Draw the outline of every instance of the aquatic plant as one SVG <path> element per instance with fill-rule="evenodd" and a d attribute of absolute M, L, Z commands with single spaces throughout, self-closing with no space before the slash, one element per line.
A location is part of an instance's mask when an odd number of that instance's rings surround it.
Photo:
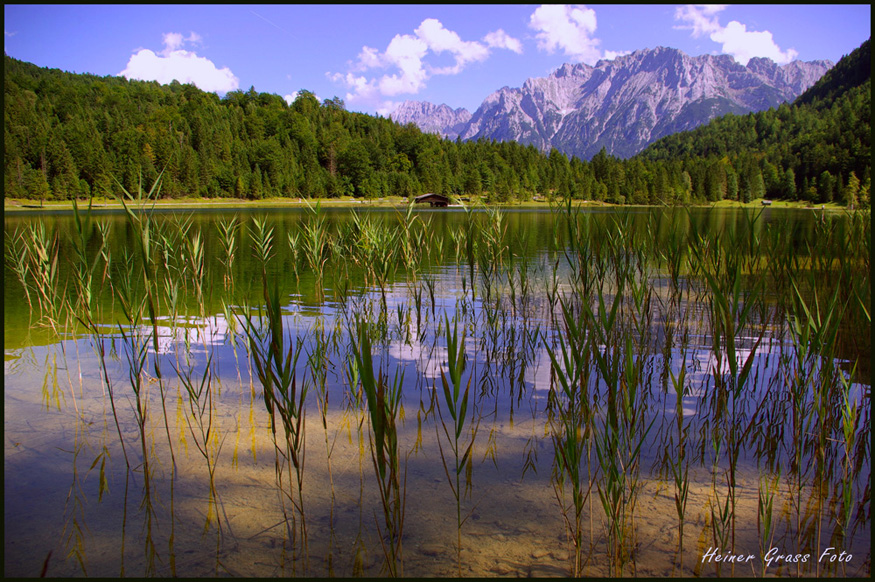
<path fill-rule="evenodd" d="M 472 416 L 468 418 L 469 400 L 472 375 L 464 385 L 462 378 L 466 368 L 465 339 L 464 330 L 460 338 L 458 332 L 458 321 L 454 320 L 451 327 L 449 317 L 445 314 L 444 323 L 448 357 L 447 364 L 449 376 L 441 368 L 441 382 L 444 399 L 443 404 L 437 407 L 445 439 L 452 453 L 452 467 L 448 466 L 441 439 L 438 433 L 437 437 L 442 463 L 456 503 L 457 555 L 458 575 L 462 575 L 461 551 L 462 545 L 461 534 L 462 526 L 470 514 L 462 518 L 462 500 L 470 495 L 472 484 L 473 458 L 472 451 L 481 419 L 473 420 L 475 413 L 472 406 Z M 461 489 L 461 475 L 464 470 L 466 474 L 465 493 Z M 444 409 L 448 413 L 452 421 L 444 418 Z M 438 428 L 436 423 L 435 428 L 437 434 Z M 464 440 L 462 432 L 466 432 Z M 437 392 L 436 386 L 432 389 Z"/>
<path fill-rule="evenodd" d="M 383 514 L 384 528 L 381 533 L 381 542 L 386 560 L 385 564 L 386 570 L 393 577 L 403 576 L 403 534 L 406 493 L 406 466 L 402 472 L 400 447 L 398 440 L 397 423 L 401 401 L 401 390 L 404 375 L 397 370 L 391 382 L 382 367 L 375 377 L 372 356 L 369 323 L 358 319 L 353 349 L 359 380 L 366 399 L 370 423 L 370 446 Z"/>
<path fill-rule="evenodd" d="M 564 334 L 559 340 L 559 355 L 545 336 L 542 339 L 551 360 L 551 377 L 555 379 L 561 391 L 550 390 L 556 410 L 553 422 L 552 435 L 555 459 L 553 482 L 557 498 L 561 508 L 566 528 L 574 549 L 573 556 L 572 577 L 582 576 L 582 557 L 584 533 L 583 512 L 592 489 L 593 481 L 590 460 L 594 423 L 594 412 L 590 392 L 590 385 L 592 366 L 592 349 L 585 325 L 578 324 L 579 319 L 568 302 L 562 300 Z M 564 499 L 564 485 L 567 480 L 571 486 L 571 505 L 567 507 Z M 589 478 L 585 483 L 582 473 L 582 465 L 585 461 Z"/>

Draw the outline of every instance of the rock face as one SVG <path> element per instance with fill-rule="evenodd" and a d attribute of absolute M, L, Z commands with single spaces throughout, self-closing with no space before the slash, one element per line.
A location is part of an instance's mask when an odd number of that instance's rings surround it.
<path fill-rule="evenodd" d="M 436 133 L 454 140 L 465 128 L 472 114 L 464 108 L 454 110 L 445 104 L 437 105 L 427 102 L 405 101 L 389 116 L 392 120 L 400 124 L 415 123 L 423 132 Z"/>
<path fill-rule="evenodd" d="M 752 58 L 745 67 L 728 55 L 691 57 L 676 49 L 659 47 L 640 51 L 609 61 L 600 61 L 594 66 L 583 64 L 565 64 L 547 77 L 528 79 L 521 88 L 503 88 L 488 96 L 473 115 L 464 110 L 418 102 L 405 102 L 391 117 L 397 121 L 413 122 L 423 130 L 465 140 L 483 138 L 531 144 L 544 151 L 554 148 L 568 155 L 590 160 L 603 146 L 610 154 L 624 158 L 632 156 L 657 139 L 675 132 L 689 130 L 727 113 L 743 114 L 767 109 L 793 100 L 813 84 L 834 65 L 830 61 L 794 62 L 780 67 L 767 58 Z"/>

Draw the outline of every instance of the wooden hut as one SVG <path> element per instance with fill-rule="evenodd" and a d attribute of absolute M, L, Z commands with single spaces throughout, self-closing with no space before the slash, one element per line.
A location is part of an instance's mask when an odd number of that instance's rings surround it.
<path fill-rule="evenodd" d="M 414 202 L 418 204 L 423 203 L 429 203 L 431 207 L 447 207 L 449 203 L 449 198 L 443 195 L 432 193 L 428 193 L 423 195 L 419 196 L 414 199 Z"/>

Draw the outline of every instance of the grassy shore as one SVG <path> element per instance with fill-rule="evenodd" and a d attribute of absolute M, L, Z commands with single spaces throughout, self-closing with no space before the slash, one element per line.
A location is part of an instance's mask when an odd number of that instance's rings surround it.
<path fill-rule="evenodd" d="M 324 207 L 406 207 L 409 199 L 398 196 L 393 196 L 379 199 L 360 199 L 347 197 L 313 200 L 306 200 L 299 198 L 274 198 L 255 201 L 236 198 L 217 198 L 213 199 L 197 198 L 163 199 L 156 201 L 156 207 L 163 209 L 182 209 L 191 210 L 213 208 L 298 208 L 319 203 Z M 3 200 L 5 212 L 44 210 L 49 211 L 68 210 L 72 211 L 72 201 L 40 201 L 8 198 Z M 804 202 L 775 200 L 768 207 L 775 208 L 845 210 L 845 206 L 833 203 L 823 205 Z M 739 208 L 756 208 L 763 207 L 761 199 L 745 203 L 727 200 L 711 204 L 694 204 L 693 207 Z M 511 202 L 499 206 L 506 207 L 533 208 L 547 208 L 551 203 L 545 198 L 537 198 L 533 200 Z M 95 197 L 90 201 L 93 208 L 123 210 L 122 204 L 116 199 Z M 487 197 L 475 197 L 463 203 L 468 206 L 477 206 L 487 204 Z M 584 206 L 602 207 L 614 205 L 598 201 L 579 201 Z M 87 207 L 87 201 L 79 200 L 80 207 Z"/>

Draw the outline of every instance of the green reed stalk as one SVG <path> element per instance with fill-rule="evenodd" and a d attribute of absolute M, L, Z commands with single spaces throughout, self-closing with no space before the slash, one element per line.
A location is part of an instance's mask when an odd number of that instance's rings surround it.
<path fill-rule="evenodd" d="M 304 256 L 315 276 L 317 293 L 321 296 L 325 264 L 329 261 L 328 251 L 331 247 L 328 245 L 326 219 L 318 202 L 313 208 L 305 199 L 308 210 L 308 222 L 302 226 L 302 232 Z"/>
<path fill-rule="evenodd" d="M 107 369 L 105 343 L 95 316 L 95 295 L 94 282 L 99 260 L 103 258 L 104 270 L 109 266 L 109 252 L 107 247 L 108 233 L 106 228 L 100 228 L 101 236 L 101 245 L 93 260 L 89 259 L 87 247 L 93 228 L 90 211 L 82 218 L 75 198 L 73 202 L 75 235 L 72 239 L 74 268 L 74 284 L 76 289 L 77 303 L 75 307 L 70 304 L 69 309 L 74 313 L 79 322 L 89 330 L 93 337 L 92 343 L 100 364 L 102 380 L 109 394 L 113 417 L 127 467 L 131 468 L 121 430 L 116 406 L 112 380 Z"/>
<path fill-rule="evenodd" d="M 403 562 L 402 541 L 405 509 L 406 467 L 402 478 L 398 438 L 396 425 L 401 402 L 401 389 L 403 382 L 403 373 L 399 375 L 397 371 L 391 385 L 382 369 L 375 378 L 372 360 L 369 323 L 360 319 L 357 324 L 357 340 L 353 344 L 353 351 L 363 391 L 366 397 L 371 427 L 371 451 L 384 517 L 385 535 L 381 534 L 381 542 L 386 560 L 386 571 L 393 577 L 403 576 Z"/>
<path fill-rule="evenodd" d="M 27 248 L 26 254 L 31 262 L 30 272 L 34 275 L 35 288 L 42 316 L 46 323 L 56 334 L 60 334 L 61 313 L 65 292 L 60 289 L 59 282 L 59 242 L 57 233 L 50 237 L 43 220 L 30 226 L 26 240 Z"/>
<path fill-rule="evenodd" d="M 157 284 L 156 265 L 155 232 L 151 212 L 160 193 L 160 183 L 163 171 L 156 179 L 148 193 L 144 193 L 140 182 L 136 197 L 119 184 L 124 196 L 118 197 L 126 213 L 128 222 L 136 234 L 136 248 L 141 260 L 141 272 L 144 289 L 143 302 L 152 329 L 151 334 L 152 347 L 156 355 L 153 361 L 153 371 L 159 386 L 165 429 L 174 470 L 176 465 L 166 406 L 166 397 L 162 372 L 158 355 L 160 353 L 158 327 L 158 295 L 155 288 Z M 135 209 L 128 205 L 125 198 L 135 204 Z M 151 207 L 146 203 L 152 199 Z"/>
<path fill-rule="evenodd" d="M 463 232 L 460 241 L 456 241 L 456 248 L 460 258 L 464 259 L 468 266 L 472 297 L 472 303 L 476 298 L 475 271 L 476 260 L 479 254 L 478 249 L 480 238 L 477 234 L 478 228 L 476 217 L 474 213 L 469 207 L 464 206 L 465 218 Z"/>
<path fill-rule="evenodd" d="M 773 506 L 775 495 L 779 487 L 780 477 L 780 470 L 777 474 L 771 477 L 765 476 L 761 476 L 759 483 L 758 496 L 757 527 L 760 539 L 760 555 L 764 557 L 773 545 L 775 532 L 773 520 Z M 764 559 L 762 566 L 761 575 L 765 578 L 767 569 L 767 564 Z"/>
<path fill-rule="evenodd" d="M 760 332 L 743 363 L 740 368 L 736 339 L 749 327 L 752 310 L 761 296 L 761 279 L 757 277 L 752 287 L 745 292 L 742 287 L 743 261 L 734 253 L 742 244 L 733 236 L 727 236 L 727 240 L 717 235 L 715 242 L 714 268 L 701 271 L 711 292 L 710 298 L 713 351 L 715 362 L 713 370 L 716 398 L 721 402 L 716 421 L 724 420 L 728 459 L 728 482 L 727 507 L 717 512 L 722 519 L 729 519 L 730 546 L 734 552 L 736 538 L 737 464 L 748 433 L 755 422 L 755 413 L 750 419 L 746 418 L 744 406 L 750 399 L 746 392 L 756 353 L 765 333 L 765 326 L 761 326 Z M 751 239 L 748 252 L 760 253 L 758 239 Z M 725 414 L 720 413 L 725 406 L 730 410 Z"/>
<path fill-rule="evenodd" d="M 263 388 L 265 405 L 271 420 L 271 428 L 276 452 L 286 460 L 291 487 L 293 468 L 297 494 L 283 491 L 295 509 L 298 519 L 292 518 L 290 530 L 292 546 L 297 549 L 297 537 L 300 532 L 305 571 L 307 567 L 307 534 L 303 490 L 305 450 L 305 402 L 309 384 L 303 382 L 298 386 L 295 367 L 301 350 L 301 342 L 288 341 L 284 332 L 278 285 L 276 280 L 268 281 L 267 266 L 273 254 L 273 229 L 267 227 L 263 221 L 256 219 L 253 224 L 252 235 L 256 255 L 261 264 L 264 302 L 264 314 L 259 307 L 259 326 L 255 326 L 248 312 L 243 315 L 243 323 L 255 369 Z M 276 429 L 278 421 L 282 423 L 284 434 L 283 447 L 279 446 Z M 278 482 L 282 491 L 282 477 L 283 468 L 277 460 L 276 470 Z M 260 331 L 266 326 L 266 335 Z"/>
<path fill-rule="evenodd" d="M 337 437 L 336 432 L 333 441 L 329 439 L 329 429 L 327 419 L 327 412 L 329 404 L 329 394 L 327 388 L 327 375 L 330 362 L 329 350 L 331 339 L 331 332 L 327 333 L 319 320 L 314 335 L 314 348 L 308 355 L 308 365 L 312 379 L 318 391 L 318 399 L 326 453 L 326 462 L 330 492 L 329 525 L 330 531 L 328 561 L 329 575 L 333 575 L 333 545 L 335 538 L 335 511 L 336 499 L 331 460 L 332 454 Z"/>
<path fill-rule="evenodd" d="M 5 240 L 4 251 L 6 263 L 11 269 L 24 290 L 26 300 L 30 311 L 33 312 L 33 304 L 30 291 L 31 285 L 30 281 L 31 265 L 28 254 L 28 246 L 25 237 L 25 232 L 17 227 L 13 230 L 4 230 L 4 236 Z"/>
<path fill-rule="evenodd" d="M 288 232 L 287 237 L 291 253 L 291 262 L 293 274 L 294 274 L 296 283 L 299 283 L 300 279 L 299 266 L 302 249 L 301 236 L 300 232 Z"/>
<path fill-rule="evenodd" d="M 204 535 L 209 531 L 214 511 L 219 536 L 223 535 L 218 496 L 215 483 L 216 462 L 220 453 L 220 447 L 211 453 L 210 446 L 215 436 L 213 424 L 213 408 L 212 371 L 211 364 L 213 355 L 211 352 L 205 364 L 203 375 L 196 384 L 192 379 L 190 366 L 184 370 L 175 369 L 179 379 L 183 385 L 188 397 L 188 406 L 190 414 L 185 417 L 191 435 L 197 449 L 204 458 L 206 463 L 209 476 L 209 494 L 207 518 L 204 527 Z"/>
<path fill-rule="evenodd" d="M 578 324 L 578 318 L 573 314 L 570 306 L 563 299 L 562 304 L 565 328 L 564 338 L 560 338 L 561 361 L 545 335 L 541 338 L 551 360 L 551 376 L 558 380 L 561 394 L 554 396 L 558 411 L 558 422 L 552 423 L 555 465 L 553 479 L 556 496 L 561 508 L 567 532 L 574 546 L 572 576 L 577 577 L 582 576 L 583 522 L 583 511 L 592 489 L 593 479 L 590 463 L 594 411 L 591 405 L 589 392 L 590 374 L 592 365 L 590 339 L 585 327 Z M 571 485 L 571 507 L 566 507 L 564 499 L 564 484 L 567 479 Z M 589 478 L 585 484 L 581 472 L 581 464 L 586 459 Z"/>
<path fill-rule="evenodd" d="M 855 460 L 855 445 L 858 440 L 858 424 L 861 417 L 859 403 L 853 400 L 850 394 L 851 390 L 851 381 L 840 374 L 842 383 L 841 430 L 843 454 L 840 481 L 840 490 L 841 500 L 840 509 L 837 513 L 836 528 L 831 545 L 849 547 L 853 532 L 852 518 L 854 509 L 853 495 L 855 476 L 858 472 Z"/>
<path fill-rule="evenodd" d="M 597 484 L 600 501 L 608 521 L 607 529 L 611 573 L 621 575 L 630 557 L 634 572 L 634 511 L 638 493 L 641 448 L 656 418 L 645 427 L 644 416 L 646 402 L 642 387 L 642 374 L 646 342 L 640 338 L 637 349 L 633 345 L 633 332 L 637 331 L 642 339 L 641 329 L 647 327 L 645 313 L 649 308 L 648 292 L 642 284 L 636 286 L 628 266 L 620 265 L 617 274 L 617 290 L 610 311 L 606 308 L 603 291 L 598 291 L 598 314 L 593 313 L 589 305 L 584 303 L 584 319 L 595 335 L 592 341 L 592 350 L 599 372 L 607 387 L 607 412 L 601 432 L 595 435 L 596 452 L 604 480 Z M 631 284 L 633 304 L 638 313 L 631 313 L 638 327 L 624 332 L 625 340 L 621 348 L 617 318 L 627 282 Z M 608 241 L 611 246 L 621 244 L 621 238 L 613 237 Z M 617 252 L 615 248 L 610 252 L 616 256 Z"/>
<path fill-rule="evenodd" d="M 233 268 L 239 245 L 238 240 L 238 236 L 241 226 L 238 215 L 236 215 L 228 221 L 223 220 L 218 222 L 219 238 L 223 253 L 220 259 L 225 268 L 224 281 L 226 289 L 233 286 Z"/>
<path fill-rule="evenodd" d="M 125 277 L 117 290 L 123 312 L 127 321 L 128 332 L 120 323 L 118 328 L 122 337 L 127 363 L 129 381 L 135 398 L 135 416 L 139 437 L 142 461 L 144 488 L 143 506 L 146 510 L 146 534 L 144 540 L 147 563 L 147 573 L 154 573 L 156 550 L 152 534 L 152 524 L 155 513 L 151 488 L 151 473 L 149 451 L 146 440 L 146 423 L 148 416 L 148 398 L 146 392 L 146 367 L 148 363 L 148 352 L 152 331 L 143 332 L 142 319 L 147 299 L 145 296 L 136 301 L 133 296 L 133 290 L 129 287 L 130 277 Z"/>
<path fill-rule="evenodd" d="M 412 286 L 416 284 L 418 271 L 422 262 L 424 245 L 424 231 L 420 228 L 416 228 L 419 216 L 414 213 L 415 204 L 411 201 L 408 205 L 405 213 L 396 211 L 400 228 L 400 237 L 399 252 L 410 282 Z"/>
<path fill-rule="evenodd" d="M 473 408 L 471 420 L 468 416 L 470 389 L 473 376 L 469 376 L 467 383 L 463 386 L 462 376 L 466 370 L 465 336 L 464 329 L 460 339 L 458 335 L 458 321 L 454 319 L 451 333 L 449 317 L 445 313 L 445 336 L 447 345 L 449 381 L 441 368 L 441 379 L 446 410 L 452 419 L 451 427 L 444 418 L 442 405 L 437 407 L 445 437 L 453 455 L 452 476 L 443 448 L 437 426 L 435 427 L 442 463 L 456 503 L 457 531 L 457 554 L 458 576 L 462 575 L 461 551 L 462 547 L 461 534 L 462 526 L 471 513 L 462 518 L 462 499 L 470 495 L 472 484 L 473 458 L 471 454 L 479 427 L 479 419 L 472 425 L 469 420 L 473 421 Z M 466 471 L 466 485 L 464 495 L 461 489 L 461 472 Z M 467 422 L 469 426 L 465 439 L 461 440 Z"/>
<path fill-rule="evenodd" d="M 396 263 L 397 234 L 386 225 L 381 223 L 372 230 L 372 247 L 374 250 L 373 261 L 371 265 L 376 282 L 380 289 L 382 302 L 381 304 L 384 312 L 386 310 L 387 302 L 386 292 L 388 281 L 393 274 Z"/>
<path fill-rule="evenodd" d="M 684 531 L 686 508 L 689 495 L 689 469 L 690 463 L 687 457 L 686 442 L 690 424 L 684 425 L 684 416 L 683 401 L 688 393 L 685 381 L 686 375 L 686 368 L 682 366 L 677 376 L 670 370 L 671 381 L 676 395 L 675 411 L 677 435 L 677 445 L 674 449 L 673 461 L 670 466 L 674 483 L 674 496 L 675 506 L 678 517 L 678 551 L 677 549 L 679 571 L 683 574 L 684 544 Z"/>
<path fill-rule="evenodd" d="M 805 375 L 811 378 L 808 388 L 811 394 L 811 405 L 808 409 L 810 417 L 806 419 L 807 433 L 814 437 L 809 439 L 815 473 L 814 484 L 817 502 L 816 547 L 820 547 L 822 520 L 820 516 L 822 509 L 821 500 L 829 474 L 827 453 L 830 445 L 834 413 L 837 403 L 832 395 L 838 392 L 837 377 L 844 375 L 835 368 L 835 351 L 839 326 L 846 308 L 840 298 L 841 280 L 838 276 L 831 298 L 823 305 L 819 302 L 816 283 L 812 280 L 813 302 L 809 305 L 800 291 L 796 280 L 791 279 L 796 299 L 795 319 L 790 331 L 797 349 L 798 365 L 811 366 Z M 818 562 L 815 569 L 818 574 L 820 566 Z"/>
<path fill-rule="evenodd" d="M 356 424 L 356 434 L 358 447 L 359 483 L 359 498 L 358 502 L 359 514 L 359 521 L 354 546 L 353 569 L 353 576 L 362 576 L 364 572 L 364 559 L 366 552 L 362 534 L 364 523 L 363 509 L 364 505 L 364 463 L 365 453 L 363 427 L 366 415 L 361 413 L 363 402 L 362 386 L 359 375 L 359 370 L 352 352 L 347 352 L 344 368 L 344 372 L 349 390 L 347 394 L 348 399 L 346 410 L 359 418 Z M 352 445 L 352 435 L 350 430 L 349 438 Z"/>
<path fill-rule="evenodd" d="M 200 310 L 200 315 L 202 318 L 206 317 L 206 307 L 204 299 L 205 259 L 205 249 L 202 234 L 198 229 L 198 231 L 184 238 L 187 263 L 188 277 L 185 278 L 192 282 L 195 288 L 195 298 Z"/>

